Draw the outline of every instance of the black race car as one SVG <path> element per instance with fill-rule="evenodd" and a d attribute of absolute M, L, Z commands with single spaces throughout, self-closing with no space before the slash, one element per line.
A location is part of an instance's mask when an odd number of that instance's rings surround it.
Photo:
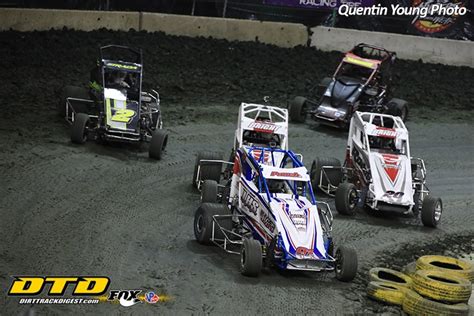
<path fill-rule="evenodd" d="M 162 120 L 159 94 L 154 90 L 150 93 L 142 91 L 142 54 L 141 50 L 115 45 L 100 47 L 100 58 L 91 73 L 91 80 L 88 88 L 69 86 L 65 87 L 61 101 L 58 107 L 59 114 L 71 124 L 71 142 L 78 144 L 84 144 L 88 138 L 105 141 L 113 141 L 137 143 L 142 141 L 149 142 L 149 158 L 160 159 L 167 145 L 168 135 L 162 128 Z"/>
<path fill-rule="evenodd" d="M 405 121 L 408 115 L 408 104 L 405 100 L 390 98 L 391 70 L 397 55 L 385 49 L 365 44 L 358 44 L 351 51 L 347 52 L 335 72 L 332 78 L 324 78 L 319 85 L 324 92 L 318 103 L 300 96 L 296 97 L 290 104 L 289 113 L 290 119 L 295 122 L 304 122 L 307 114 L 316 121 L 324 124 L 347 129 L 352 116 L 355 111 L 384 113 L 399 116 Z"/>

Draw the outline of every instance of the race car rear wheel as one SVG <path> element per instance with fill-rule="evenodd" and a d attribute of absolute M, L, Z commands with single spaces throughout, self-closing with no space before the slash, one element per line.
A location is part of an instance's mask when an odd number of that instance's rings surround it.
<path fill-rule="evenodd" d="M 320 81 L 319 86 L 322 89 L 326 89 L 332 81 L 333 79 L 330 77 L 325 77 Z"/>
<path fill-rule="evenodd" d="M 90 98 L 89 94 L 89 90 L 85 88 L 74 86 L 66 86 L 63 90 L 60 101 L 58 103 L 57 110 L 60 117 L 65 117 L 66 113 L 66 102 L 67 98 L 73 98 L 89 100 Z M 76 113 L 82 113 L 87 111 L 87 105 L 78 101 L 71 101 Z"/>
<path fill-rule="evenodd" d="M 168 136 L 167 132 L 161 129 L 157 129 L 153 134 L 150 142 L 149 149 L 149 157 L 155 159 L 160 160 L 167 145 L 168 137 Z"/>
<path fill-rule="evenodd" d="M 213 180 L 206 180 L 202 183 L 201 192 L 201 202 L 204 203 L 217 203 L 218 186 L 217 182 Z"/>
<path fill-rule="evenodd" d="M 87 125 L 90 119 L 88 114 L 82 113 L 77 113 L 75 116 L 74 121 L 71 128 L 71 141 L 74 143 L 78 144 L 82 144 L 86 142 L 87 138 L 88 131 L 87 130 Z"/>
<path fill-rule="evenodd" d="M 338 186 L 342 180 L 342 176 L 341 163 L 338 159 L 334 158 L 321 158 L 317 157 L 312 164 L 310 173 L 313 190 L 322 191 L 319 187 L 320 183 L 322 187 L 327 187 L 329 183 L 334 186 Z M 324 167 L 330 167 L 336 167 L 333 169 L 325 169 L 326 178 L 323 173 L 323 176 L 321 180 L 321 175 Z"/>
<path fill-rule="evenodd" d="M 241 273 L 246 276 L 254 277 L 258 276 L 262 268 L 262 262 L 263 264 L 262 255 L 262 248 L 260 242 L 254 239 L 244 238 L 241 253 Z"/>
<path fill-rule="evenodd" d="M 219 183 L 220 181 L 222 169 L 222 163 L 206 162 L 201 162 L 201 160 L 222 160 L 222 154 L 213 152 L 199 152 L 196 158 L 193 175 L 193 186 L 197 188 L 197 183 L 198 169 L 200 165 L 200 181 L 209 180 L 213 180 Z"/>
<path fill-rule="evenodd" d="M 289 111 L 289 116 L 291 121 L 298 123 L 304 123 L 304 122 L 306 118 L 307 107 L 306 98 L 299 96 L 298 96 L 294 98 L 290 104 Z"/>
<path fill-rule="evenodd" d="M 335 201 L 336 209 L 340 214 L 347 215 L 354 215 L 356 208 L 358 200 L 358 194 L 353 183 L 345 182 L 339 185 L 336 191 L 335 197 Z"/>
<path fill-rule="evenodd" d="M 336 278 L 341 281 L 346 282 L 350 281 L 354 279 L 357 273 L 358 264 L 357 255 L 355 249 L 347 246 L 341 246 L 336 250 L 335 261 L 335 270 Z"/>
<path fill-rule="evenodd" d="M 407 101 L 401 99 L 393 98 L 387 104 L 388 109 L 388 113 L 395 116 L 399 116 L 404 122 L 407 120 L 408 116 L 408 105 Z"/>
<path fill-rule="evenodd" d="M 211 237 L 212 239 L 213 221 L 213 217 L 216 215 L 230 215 L 230 212 L 226 205 L 213 203 L 204 203 L 196 210 L 194 220 L 194 231 L 195 237 L 198 242 L 202 244 L 212 244 Z M 220 226 L 225 229 L 230 230 L 232 229 L 232 220 L 230 216 L 225 218 L 216 218 L 218 221 Z M 214 239 L 223 239 L 225 236 L 219 228 L 217 224 L 214 224 Z"/>
<path fill-rule="evenodd" d="M 441 218 L 443 208 L 442 205 L 442 199 L 438 198 L 429 195 L 424 198 L 421 211 L 421 219 L 424 226 L 431 227 L 435 228 L 438 224 Z"/>

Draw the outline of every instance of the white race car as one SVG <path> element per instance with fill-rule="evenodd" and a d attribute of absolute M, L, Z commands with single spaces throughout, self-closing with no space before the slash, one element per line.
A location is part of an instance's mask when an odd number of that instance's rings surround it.
<path fill-rule="evenodd" d="M 221 175 L 222 164 L 227 165 L 224 175 L 224 179 L 229 179 L 232 174 L 232 170 L 231 165 L 234 160 L 236 151 L 242 146 L 257 146 L 279 148 L 284 149 L 288 149 L 288 113 L 287 109 L 266 105 L 245 103 L 241 103 L 239 113 L 236 131 L 235 130 L 234 144 L 228 161 L 223 161 L 221 153 L 209 152 L 199 152 L 196 159 L 192 181 L 193 185 L 200 190 L 202 182 L 206 180 L 213 180 L 219 183 Z"/>
<path fill-rule="evenodd" d="M 311 172 L 313 185 L 329 195 L 335 195 L 336 208 L 339 213 L 353 216 L 357 206 L 365 206 L 375 211 L 392 211 L 406 214 L 411 212 L 416 216 L 421 212 L 421 220 L 424 225 L 430 227 L 436 227 L 440 220 L 443 208 L 441 199 L 430 195 L 425 182 L 426 170 L 423 160 L 419 158 L 411 158 L 410 151 L 408 132 L 402 120 L 398 117 L 384 114 L 356 112 L 351 120 L 348 138 L 346 158 L 342 167 L 338 159 L 317 158 L 313 162 Z"/>
<path fill-rule="evenodd" d="M 331 234 L 332 216 L 329 206 L 325 203 L 316 201 L 308 172 L 296 154 L 288 150 L 267 147 L 243 146 L 236 151 L 232 177 L 226 184 L 211 192 L 208 187 L 218 188 L 215 180 L 207 180 L 203 183 L 202 194 L 203 202 L 195 213 L 194 230 L 197 241 L 204 244 L 216 244 L 227 252 L 241 254 L 241 272 L 248 276 L 258 276 L 264 264 L 282 269 L 313 271 L 334 271 L 338 280 L 349 281 L 355 277 L 357 270 L 357 256 L 353 248 L 342 246 L 335 251 Z"/>

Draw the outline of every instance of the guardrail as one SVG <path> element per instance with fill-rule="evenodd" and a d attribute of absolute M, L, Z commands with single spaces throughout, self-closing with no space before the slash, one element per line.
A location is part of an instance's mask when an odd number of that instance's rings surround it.
<path fill-rule="evenodd" d="M 309 45 L 324 51 L 346 51 L 359 42 L 381 46 L 397 52 L 398 58 L 416 60 L 420 59 L 426 62 L 450 65 L 474 67 L 474 42 L 430 38 L 415 36 L 324 27 L 318 26 L 309 30 L 301 24 L 274 22 L 266 22 L 232 19 L 164 14 L 160 13 L 68 10 L 22 9 L 5 8 L 0 10 L 0 31 L 10 30 L 27 31 L 69 28 L 77 30 L 89 31 L 104 28 L 112 30 L 128 31 L 132 29 L 152 32 L 160 31 L 170 35 L 197 37 L 209 37 L 234 41 L 256 41 L 267 44 L 290 48 L 300 45 Z"/>

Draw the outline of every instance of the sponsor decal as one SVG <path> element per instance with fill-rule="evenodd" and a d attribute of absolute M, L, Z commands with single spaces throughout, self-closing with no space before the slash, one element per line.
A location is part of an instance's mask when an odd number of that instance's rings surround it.
<path fill-rule="evenodd" d="M 373 61 L 361 58 L 356 56 L 352 54 L 346 54 L 346 56 L 344 60 L 349 63 L 357 65 L 368 68 L 375 69 L 379 63 L 378 61 Z"/>
<path fill-rule="evenodd" d="M 395 138 L 397 135 L 397 133 L 395 129 L 382 127 L 377 127 L 374 133 L 377 136 L 387 138 Z"/>
<path fill-rule="evenodd" d="M 383 163 L 382 165 L 387 175 L 392 182 L 393 183 L 396 179 L 400 168 L 399 163 L 399 159 L 397 155 L 386 154 L 382 154 L 383 159 Z"/>
<path fill-rule="evenodd" d="M 391 191 L 387 191 L 382 197 L 390 198 L 394 198 L 396 199 L 401 198 L 404 194 L 404 192 L 397 192 Z"/>
<path fill-rule="evenodd" d="M 297 247 L 296 250 L 296 256 L 299 258 L 313 258 L 315 257 L 313 249 L 309 249 L 305 247 Z"/>
<path fill-rule="evenodd" d="M 297 229 L 299 231 L 306 231 L 307 219 L 306 215 L 304 214 L 299 214 L 291 213 L 290 211 L 289 216 L 290 218 Z"/>
<path fill-rule="evenodd" d="M 272 171 L 270 175 L 270 176 L 281 177 L 301 178 L 303 177 L 298 173 L 296 172 L 286 172 Z"/>
<path fill-rule="evenodd" d="M 111 290 L 107 299 L 109 301 L 118 301 L 121 305 L 125 307 L 129 307 L 141 302 L 142 301 L 138 298 L 138 294 L 142 291 L 140 290 Z"/>
<path fill-rule="evenodd" d="M 274 232 L 275 228 L 275 225 L 273 221 L 270 217 L 267 212 L 262 209 L 260 211 L 260 220 L 263 225 L 271 232 Z"/>
<path fill-rule="evenodd" d="M 244 205 L 248 210 L 250 212 L 256 216 L 257 216 L 259 210 L 261 210 L 260 204 L 257 199 L 253 197 L 251 193 L 249 193 L 247 189 L 244 189 L 242 192 L 242 202 Z"/>
<path fill-rule="evenodd" d="M 258 121 L 256 121 L 249 124 L 249 128 L 252 128 L 254 131 L 266 133 L 273 133 L 277 131 L 280 127 L 271 123 L 266 123 Z"/>
<path fill-rule="evenodd" d="M 374 0 L 264 0 L 264 4 L 284 6 L 305 8 L 322 9 L 332 9 L 337 8 L 342 5 L 353 6 L 357 7 L 360 6 L 370 6 L 374 4 Z"/>
<path fill-rule="evenodd" d="M 146 302 L 151 304 L 155 304 L 160 300 L 160 296 L 159 296 L 153 292 L 147 292 L 145 295 L 145 300 Z"/>
<path fill-rule="evenodd" d="M 106 292 L 110 282 L 109 277 L 85 276 L 16 276 L 8 292 L 8 295 L 13 296 L 33 296 L 38 295 L 44 292 L 52 296 L 63 296 L 68 286 L 73 288 L 72 296 L 87 296 L 100 295 Z M 49 290 L 45 291 L 45 287 L 48 283 L 50 285 Z"/>
<path fill-rule="evenodd" d="M 15 276 L 8 292 L 8 296 L 21 297 L 18 304 L 83 304 L 115 303 L 125 307 L 130 307 L 142 302 L 153 304 L 160 302 L 168 301 L 171 297 L 161 294 L 159 295 L 152 291 L 148 291 L 144 296 L 141 289 L 127 290 L 111 290 L 107 295 L 107 290 L 110 284 L 110 278 L 102 276 Z"/>
<path fill-rule="evenodd" d="M 259 161 L 261 156 L 262 152 L 261 150 L 254 150 L 253 149 L 252 154 L 255 160 Z M 263 159 L 263 161 L 265 164 L 268 160 L 270 156 L 270 153 L 267 151 L 265 151 Z"/>
<path fill-rule="evenodd" d="M 136 70 L 138 69 L 138 66 L 122 64 L 114 63 L 107 63 L 106 66 L 111 67 L 119 68 L 123 69 Z"/>
<path fill-rule="evenodd" d="M 420 32 L 430 34 L 436 33 L 444 31 L 457 23 L 457 21 L 465 10 L 466 10 L 464 1 L 460 0 L 452 0 L 448 1 L 444 0 L 413 0 L 412 7 L 425 10 L 429 14 L 417 15 L 411 24 Z"/>

